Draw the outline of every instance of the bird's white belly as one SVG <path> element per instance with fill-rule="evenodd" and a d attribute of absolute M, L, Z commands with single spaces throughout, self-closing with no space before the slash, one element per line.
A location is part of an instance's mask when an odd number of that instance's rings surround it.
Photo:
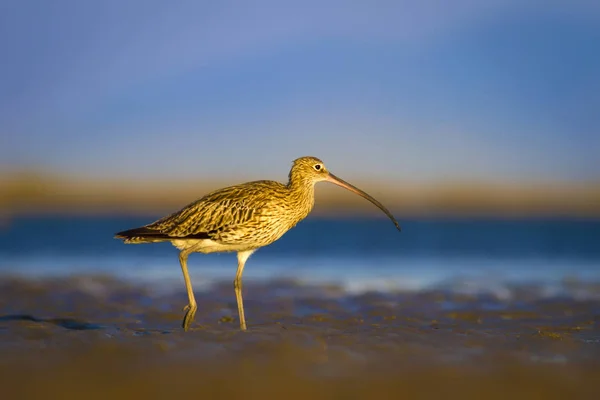
<path fill-rule="evenodd" d="M 171 242 L 173 246 L 180 250 L 186 250 L 190 249 L 194 252 L 204 253 L 227 252 L 245 250 L 242 246 L 237 245 L 225 244 L 219 243 L 213 240 L 209 239 L 182 239 L 180 240 L 172 240 Z"/>

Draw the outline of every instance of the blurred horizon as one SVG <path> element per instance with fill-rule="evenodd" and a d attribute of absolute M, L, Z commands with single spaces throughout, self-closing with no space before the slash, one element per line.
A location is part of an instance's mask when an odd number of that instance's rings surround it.
<path fill-rule="evenodd" d="M 528 217 L 543 218 L 600 218 L 600 183 L 591 184 L 576 182 L 485 183 L 480 181 L 416 182 L 403 182 L 372 179 L 355 180 L 350 181 L 382 202 L 398 217 L 449 217 L 518 218 Z M 22 215 L 51 214 L 71 215 L 75 214 L 156 215 L 174 212 L 214 190 L 230 185 L 241 183 L 236 178 L 168 179 L 95 178 L 91 179 L 75 175 L 61 175 L 30 170 L 17 173 L 0 173 L 0 216 L 7 217 Z M 362 198 L 332 184 L 320 183 L 316 188 L 314 214 L 336 216 L 383 216 L 377 208 Z M 271 177 L 283 183 L 288 181 L 282 177 Z"/>
<path fill-rule="evenodd" d="M 7 175 L 27 171 L 83 181 L 205 181 L 231 183 L 260 179 L 286 180 L 291 159 L 310 154 L 323 159 L 330 169 L 351 182 L 383 182 L 390 186 L 476 183 L 488 186 L 597 185 L 600 180 L 600 51 L 600 6 L 590 1 L 540 2 L 458 0 L 449 4 L 439 1 L 316 2 L 282 3 L 276 1 L 207 3 L 142 1 L 88 3 L 62 0 L 55 1 L 5 2 L 0 7 L 0 46 L 4 60 L 0 67 L 0 171 Z"/>

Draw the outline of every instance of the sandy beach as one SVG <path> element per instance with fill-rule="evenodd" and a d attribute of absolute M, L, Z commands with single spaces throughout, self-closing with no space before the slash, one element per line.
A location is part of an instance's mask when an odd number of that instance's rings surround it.
<path fill-rule="evenodd" d="M 149 180 L 99 179 L 36 171 L 25 172 L 0 170 L 0 219 L 22 215 L 57 213 L 64 215 L 161 215 L 175 211 L 215 189 L 262 177 L 232 177 L 225 180 L 205 179 L 191 180 Z M 570 182 L 566 183 L 532 182 L 511 183 L 444 181 L 419 184 L 407 181 L 359 180 L 353 183 L 374 196 L 396 214 L 404 216 L 483 216 L 506 217 L 524 216 L 529 217 L 558 216 L 585 218 L 600 218 L 600 183 Z M 379 215 L 379 211 L 363 199 L 332 185 L 323 184 L 318 186 L 314 215 Z"/>
<path fill-rule="evenodd" d="M 199 309 L 192 330 L 186 333 L 179 327 L 186 302 L 185 291 L 137 286 L 107 277 L 85 276 L 39 280 L 5 277 L 0 280 L 0 375 L 3 399 L 70 398 L 174 398 L 181 396 L 200 398 L 255 398 L 269 396 L 292 399 L 444 398 L 546 398 L 597 398 L 600 392 L 600 301 L 538 297 L 534 288 L 515 291 L 510 300 L 447 293 L 442 291 L 348 294 L 333 286 L 309 286 L 287 281 L 255 282 L 243 286 L 248 332 L 239 332 L 232 286 L 228 281 L 197 294 Z"/>

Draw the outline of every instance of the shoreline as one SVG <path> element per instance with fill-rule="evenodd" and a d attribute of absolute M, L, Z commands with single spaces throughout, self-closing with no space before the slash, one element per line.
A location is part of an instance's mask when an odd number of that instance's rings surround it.
<path fill-rule="evenodd" d="M 410 217 L 432 216 L 481 217 L 491 216 L 502 217 L 545 217 L 600 218 L 600 183 L 578 184 L 554 183 L 522 183 L 518 184 L 449 182 L 424 184 L 414 184 L 403 182 L 356 182 L 357 186 L 368 192 L 388 207 L 394 214 Z M 211 191 L 235 183 L 233 179 L 225 181 L 187 181 L 173 182 L 88 180 L 63 177 L 41 176 L 21 177 L 17 175 L 0 175 L 0 219 L 17 215 L 58 213 L 67 214 L 128 214 L 132 215 L 163 214 L 174 212 Z M 350 215 L 371 216 L 378 215 L 379 211 L 365 200 L 332 185 L 322 185 L 317 188 L 313 215 L 345 216 Z"/>

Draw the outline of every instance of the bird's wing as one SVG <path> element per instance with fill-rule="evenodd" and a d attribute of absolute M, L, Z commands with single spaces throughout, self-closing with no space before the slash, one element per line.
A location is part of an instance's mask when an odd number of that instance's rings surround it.
<path fill-rule="evenodd" d="M 236 240 L 232 232 L 238 230 L 243 237 L 243 227 L 254 220 L 269 202 L 269 191 L 264 189 L 264 185 L 271 185 L 276 182 L 258 181 L 217 190 L 192 203 L 175 213 L 160 219 L 145 227 L 157 231 L 170 237 L 189 238 L 204 236 L 222 241 Z"/>

